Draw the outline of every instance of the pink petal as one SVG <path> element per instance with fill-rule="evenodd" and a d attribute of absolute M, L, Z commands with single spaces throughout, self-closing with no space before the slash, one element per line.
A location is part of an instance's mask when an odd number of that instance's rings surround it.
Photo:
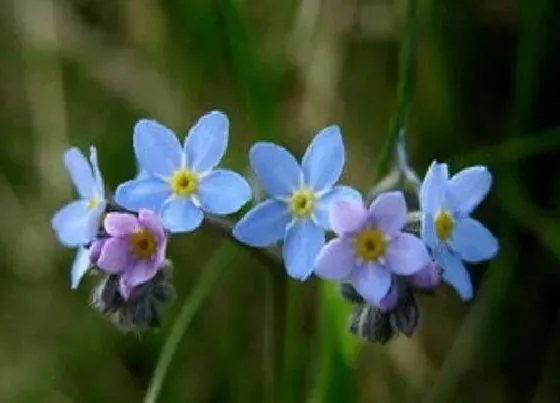
<path fill-rule="evenodd" d="M 119 274 L 124 270 L 129 263 L 130 258 L 129 253 L 129 245 L 127 239 L 110 238 L 105 241 L 97 262 L 97 266 L 102 270 L 110 274 Z"/>
<path fill-rule="evenodd" d="M 369 303 L 375 306 L 379 306 L 381 301 L 386 297 L 390 290 L 392 279 L 391 273 L 383 267 L 375 264 L 364 264 L 354 270 L 352 274 L 352 284 L 358 293 Z"/>
<path fill-rule="evenodd" d="M 113 212 L 106 215 L 104 222 L 104 227 L 108 234 L 114 237 L 123 238 L 131 234 L 140 230 L 141 228 L 137 218 L 133 214 L 125 213 Z"/>
<path fill-rule="evenodd" d="M 162 222 L 157 214 L 151 210 L 145 209 L 141 209 L 138 216 L 138 220 L 141 225 L 152 233 L 156 239 L 157 243 L 160 244 L 165 241 L 165 233 Z"/>
<path fill-rule="evenodd" d="M 368 217 L 368 212 L 362 203 L 356 201 L 344 199 L 340 199 L 332 202 L 330 209 L 330 222 L 334 232 L 338 235 L 350 234 L 357 231 L 363 227 Z"/>
<path fill-rule="evenodd" d="M 314 273 L 323 279 L 339 281 L 348 279 L 354 265 L 354 260 L 351 242 L 344 238 L 335 238 L 327 243 L 321 250 L 315 261 Z"/>
<path fill-rule="evenodd" d="M 375 226 L 390 237 L 395 236 L 405 225 L 407 218 L 407 208 L 404 194 L 400 191 L 392 191 L 390 192 L 382 193 L 374 200 L 369 209 L 370 216 Z"/>
<path fill-rule="evenodd" d="M 126 283 L 132 287 L 136 287 L 145 283 L 152 279 L 156 275 L 159 266 L 155 265 L 154 262 L 148 261 L 140 261 L 135 264 L 131 267 L 126 270 L 122 275 Z"/>
<path fill-rule="evenodd" d="M 425 245 L 420 239 L 412 235 L 405 233 L 401 233 L 389 242 L 389 247 L 385 257 L 387 262 L 387 266 L 389 270 L 398 275 L 410 275 L 416 273 L 427 265 L 431 261 Z"/>

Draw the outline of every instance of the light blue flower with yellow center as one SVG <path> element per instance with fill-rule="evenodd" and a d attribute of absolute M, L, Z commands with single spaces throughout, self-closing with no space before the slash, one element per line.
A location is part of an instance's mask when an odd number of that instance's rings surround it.
<path fill-rule="evenodd" d="M 143 119 L 137 122 L 134 128 L 133 144 L 135 153 L 139 166 L 139 175 L 134 179 L 119 185 L 115 195 L 115 202 L 132 211 L 143 209 L 151 209 L 159 214 L 166 229 L 174 233 L 189 232 L 199 227 L 203 219 L 203 212 L 219 215 L 231 214 L 237 211 L 251 199 L 252 193 L 247 181 L 240 175 L 232 171 L 221 169 L 215 169 L 223 157 L 227 148 L 229 132 L 229 120 L 223 112 L 213 111 L 202 116 L 189 132 L 182 146 L 173 131 L 155 121 Z"/>
<path fill-rule="evenodd" d="M 493 179 L 487 168 L 482 166 L 473 166 L 462 170 L 449 179 L 448 165 L 434 161 L 429 168 L 420 188 L 420 207 L 423 213 L 422 218 L 421 234 L 424 241 L 431 250 L 435 260 L 443 269 L 442 278 L 454 288 L 463 300 L 470 300 L 473 295 L 473 290 L 470 276 L 462 261 L 476 263 L 493 258 L 499 250 L 498 242 L 491 232 L 478 221 L 469 216 L 488 194 Z"/>
<path fill-rule="evenodd" d="M 283 257 L 288 274 L 295 279 L 304 280 L 313 272 L 315 258 L 325 242 L 325 230 L 330 230 L 329 208 L 332 202 L 339 199 L 362 200 L 360 193 L 347 186 L 334 186 L 342 172 L 345 160 L 345 152 L 340 129 L 336 126 L 329 126 L 318 133 L 308 147 L 303 158 L 301 167 L 293 156 L 284 148 L 271 143 L 259 142 L 252 146 L 249 154 L 251 167 L 257 178 L 271 198 L 254 206 L 234 228 L 233 233 L 234 237 L 242 242 L 255 247 L 267 247 L 283 239 Z"/>
<path fill-rule="evenodd" d="M 77 148 L 71 148 L 66 151 L 63 158 L 65 166 L 78 193 L 81 198 L 68 204 L 53 215 L 51 225 L 57 235 L 58 240 L 65 246 L 78 249 L 71 271 L 71 289 L 77 288 L 82 277 L 90 266 L 88 245 L 95 240 L 98 232 L 101 217 L 105 210 L 106 206 L 104 184 L 98 165 L 96 148 L 92 146 L 90 150 L 90 157 L 89 162 Z"/>

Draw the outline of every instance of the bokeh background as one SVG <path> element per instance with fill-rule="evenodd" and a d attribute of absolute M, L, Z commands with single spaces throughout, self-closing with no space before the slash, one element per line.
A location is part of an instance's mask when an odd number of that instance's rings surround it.
<path fill-rule="evenodd" d="M 401 336 L 384 346 L 363 344 L 345 331 L 348 307 L 334 290 L 312 278 L 303 285 L 289 279 L 276 267 L 268 267 L 245 250 L 203 230 L 171 240 L 170 255 L 174 260 L 177 297 L 166 311 L 161 331 L 142 335 L 122 333 L 89 307 L 89 292 L 96 279 L 86 278 L 78 292 L 69 291 L 68 269 L 74 253 L 59 246 L 50 227 L 51 214 L 74 196 L 60 158 L 66 147 L 97 145 L 106 182 L 113 187 L 135 174 L 131 141 L 133 123 L 142 116 L 157 119 L 183 134 L 202 113 L 219 107 L 231 118 L 230 147 L 223 165 L 246 173 L 248 147 L 259 138 L 278 142 L 300 155 L 316 130 L 335 122 L 343 129 L 348 159 L 343 181 L 366 192 L 379 150 L 387 136 L 396 100 L 400 43 L 403 36 L 404 2 L 381 0 L 4 0 L 0 2 L 0 402 L 142 402 L 161 350 L 182 307 L 190 304 L 192 319 L 173 358 L 158 401 L 163 402 L 534 402 L 560 402 L 560 202 L 560 96 L 560 2 L 553 0 L 419 0 L 414 52 L 414 82 L 407 136 L 412 164 L 423 174 L 432 158 L 450 162 L 454 171 L 472 164 L 488 164 L 494 175 L 493 191 L 475 214 L 501 239 L 501 253 L 493 262 L 471 267 L 477 293 L 472 303 L 464 303 L 445 285 L 432 297 L 421 297 L 422 328 L 411 339 Z M 216 273 L 206 298 L 188 301 L 208 269 Z"/>

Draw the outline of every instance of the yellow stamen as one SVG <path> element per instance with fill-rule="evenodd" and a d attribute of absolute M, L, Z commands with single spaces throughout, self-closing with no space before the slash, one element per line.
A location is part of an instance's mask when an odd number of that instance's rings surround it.
<path fill-rule="evenodd" d="M 192 172 L 183 169 L 175 172 L 172 176 L 169 181 L 171 189 L 173 194 L 180 196 L 189 196 L 196 192 L 199 184 L 199 180 L 197 176 Z"/>
<path fill-rule="evenodd" d="M 446 242 L 450 240 L 453 232 L 454 226 L 454 221 L 450 213 L 441 209 L 435 216 L 434 223 L 436 235 L 439 240 Z"/>
<path fill-rule="evenodd" d="M 356 236 L 354 243 L 354 249 L 356 257 L 364 261 L 370 262 L 373 261 L 377 261 L 385 255 L 387 248 L 387 242 L 383 234 L 378 229 L 367 227 Z"/>
<path fill-rule="evenodd" d="M 306 190 L 298 190 L 292 194 L 290 202 L 290 209 L 293 215 L 298 218 L 305 218 L 309 217 L 313 213 L 316 202 L 316 198 L 314 194 L 310 191 Z"/>
<path fill-rule="evenodd" d="M 87 203 L 87 210 L 90 211 L 97 207 L 99 205 L 100 201 L 98 197 L 97 196 L 93 196 Z"/>
<path fill-rule="evenodd" d="M 132 254 L 137 258 L 141 260 L 146 260 L 152 257 L 156 253 L 157 246 L 155 238 L 152 233 L 145 229 L 141 229 L 141 230 L 134 233 L 130 236 L 129 241 L 130 246 Z"/>

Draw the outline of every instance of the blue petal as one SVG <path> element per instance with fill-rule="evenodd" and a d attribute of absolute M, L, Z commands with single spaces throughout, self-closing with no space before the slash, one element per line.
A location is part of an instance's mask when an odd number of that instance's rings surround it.
<path fill-rule="evenodd" d="M 453 287 L 464 301 L 472 300 L 473 293 L 473 289 L 469 273 L 458 256 L 454 255 L 447 247 L 439 247 L 434 250 L 434 257 L 443 270 L 442 276 L 443 280 Z"/>
<path fill-rule="evenodd" d="M 302 281 L 308 278 L 313 270 L 316 257 L 325 243 L 325 237 L 324 230 L 315 224 L 310 220 L 297 220 L 287 229 L 283 249 L 283 256 L 288 274 L 291 277 Z"/>
<path fill-rule="evenodd" d="M 85 157 L 77 148 L 74 147 L 67 150 L 64 155 L 64 163 L 74 185 L 82 199 L 90 200 L 93 197 L 96 186 L 91 167 Z"/>
<path fill-rule="evenodd" d="M 429 213 L 434 214 L 442 207 L 446 200 L 446 193 L 448 177 L 448 169 L 446 164 L 441 164 L 433 161 L 428 170 L 420 189 L 419 197 L 420 201 L 421 210 Z"/>
<path fill-rule="evenodd" d="M 216 110 L 202 116 L 196 124 L 191 129 L 184 143 L 184 150 L 187 160 L 187 164 L 190 169 L 196 172 L 204 172 L 216 167 L 223 157 L 227 148 L 229 131 L 229 122 L 227 116 L 223 113 Z"/>
<path fill-rule="evenodd" d="M 165 203 L 161 211 L 161 215 L 164 226 L 170 231 L 174 233 L 189 232 L 199 227 L 203 219 L 203 213 L 191 200 L 183 198 L 174 198 Z"/>
<path fill-rule="evenodd" d="M 363 202 L 361 193 L 348 186 L 339 185 L 334 187 L 326 193 L 318 200 L 314 214 L 315 219 L 320 226 L 327 230 L 331 230 L 331 225 L 329 217 L 329 211 L 331 204 L 333 201 L 342 199 L 360 202 L 361 203 Z"/>
<path fill-rule="evenodd" d="M 253 247 L 264 247 L 269 246 L 283 238 L 288 224 L 292 218 L 291 214 L 286 203 L 270 199 L 258 204 L 243 217 L 236 225 L 233 230 L 233 236 L 238 240 Z"/>
<path fill-rule="evenodd" d="M 157 122 L 152 120 L 141 119 L 136 124 L 134 128 L 134 135 L 133 144 L 136 157 L 142 169 L 145 169 L 149 174 L 166 177 L 171 176 L 174 171 L 181 168 L 183 157 L 182 148 L 175 134 L 169 129 Z"/>
<path fill-rule="evenodd" d="M 143 179 L 128 181 L 118 186 L 116 191 L 115 198 L 116 203 L 129 210 L 133 211 L 137 211 L 144 208 L 159 212 L 164 203 L 171 194 L 169 184 L 163 181 L 152 177 L 148 177 Z"/>
<path fill-rule="evenodd" d="M 96 196 L 101 200 L 105 200 L 105 190 L 103 178 L 100 171 L 99 167 L 96 147 L 90 145 L 90 162 L 93 169 L 95 184 Z"/>
<path fill-rule="evenodd" d="M 245 178 L 234 172 L 226 170 L 215 170 L 201 180 L 198 196 L 203 210 L 209 213 L 222 215 L 234 213 L 250 200 L 252 195 L 251 189 Z"/>
<path fill-rule="evenodd" d="M 72 265 L 70 274 L 71 280 L 71 289 L 73 290 L 77 289 L 82 278 L 86 273 L 90 266 L 90 257 L 89 250 L 85 248 L 81 247 L 77 249 L 75 258 Z"/>
<path fill-rule="evenodd" d="M 465 261 L 475 263 L 491 259 L 496 256 L 499 249 L 498 241 L 487 228 L 486 228 L 478 221 L 471 218 L 467 218 L 457 222 L 454 229 L 451 244 L 459 256 Z"/>
<path fill-rule="evenodd" d="M 468 216 L 481 202 L 485 198 L 489 191 L 492 183 L 492 176 L 486 167 L 480 166 L 472 166 L 461 171 L 452 177 L 449 182 L 449 189 L 450 197 L 453 202 L 453 207 L 455 212 L 463 216 Z"/>
<path fill-rule="evenodd" d="M 306 185 L 318 192 L 331 187 L 338 181 L 342 172 L 345 160 L 345 151 L 339 127 L 335 125 L 323 129 L 316 135 L 308 147 L 302 161 L 302 166 Z"/>
<path fill-rule="evenodd" d="M 364 264 L 355 268 L 351 280 L 353 286 L 363 298 L 373 306 L 379 306 L 382 300 L 387 296 L 390 291 L 392 282 L 392 275 L 387 269 L 380 265 L 369 263 L 371 264 Z"/>
<path fill-rule="evenodd" d="M 427 213 L 423 213 L 421 221 L 421 237 L 424 242 L 428 247 L 432 249 L 435 247 L 437 240 L 433 218 L 431 214 Z"/>
<path fill-rule="evenodd" d="M 92 234 L 91 227 L 91 216 L 92 212 L 88 211 L 87 201 L 75 201 L 66 205 L 55 214 L 52 219 L 51 224 L 56 233 L 61 244 L 68 247 L 74 247 L 85 244 L 93 240 L 95 233 Z"/>
<path fill-rule="evenodd" d="M 287 197 L 302 184 L 303 175 L 301 169 L 293 156 L 284 148 L 273 144 L 260 142 L 252 146 L 249 153 L 250 164 L 254 173 L 265 190 L 271 195 L 275 197 Z"/>

